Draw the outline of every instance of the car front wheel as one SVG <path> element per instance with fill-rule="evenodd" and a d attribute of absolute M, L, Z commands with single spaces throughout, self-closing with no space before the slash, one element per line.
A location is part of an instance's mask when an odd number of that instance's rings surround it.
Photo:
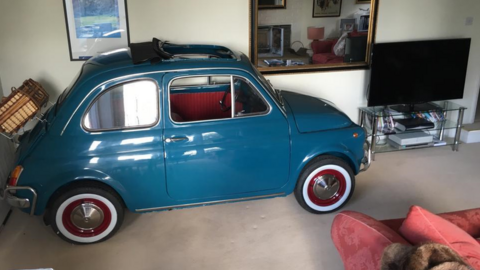
<path fill-rule="evenodd" d="M 295 197 L 301 206 L 308 211 L 317 214 L 328 213 L 339 209 L 347 203 L 353 193 L 355 185 L 355 180 L 353 172 L 349 165 L 342 159 L 332 156 L 320 156 L 310 163 L 303 171 L 300 176 L 295 189 Z"/>
<path fill-rule="evenodd" d="M 76 244 L 90 244 L 103 241 L 111 237 L 120 227 L 123 221 L 124 213 L 124 209 L 120 198 L 113 192 L 103 188 L 86 186 L 87 187 L 79 187 L 68 190 L 56 198 L 50 212 L 50 223 L 55 233 L 68 242 Z"/>

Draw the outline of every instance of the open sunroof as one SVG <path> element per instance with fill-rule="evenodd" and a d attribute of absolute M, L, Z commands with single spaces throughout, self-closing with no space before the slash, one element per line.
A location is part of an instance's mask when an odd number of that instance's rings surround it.
<path fill-rule="evenodd" d="M 234 53 L 229 49 L 225 47 L 213 45 L 180 45 L 163 42 L 155 38 L 151 42 L 135 43 L 130 44 L 131 55 L 133 63 L 136 64 L 142 63 L 148 61 L 155 63 L 163 61 L 167 61 L 187 59 L 227 59 L 236 60 Z"/>

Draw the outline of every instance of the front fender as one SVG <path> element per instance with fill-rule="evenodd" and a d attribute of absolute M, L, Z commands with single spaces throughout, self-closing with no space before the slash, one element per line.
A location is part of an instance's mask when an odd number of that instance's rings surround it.
<path fill-rule="evenodd" d="M 295 169 L 301 172 L 306 165 L 315 158 L 322 155 L 330 155 L 342 158 L 350 165 L 355 175 L 359 172 L 360 165 L 357 163 L 355 155 L 344 145 L 337 144 L 327 148 L 321 148 L 317 147 L 312 149 Z"/>
<path fill-rule="evenodd" d="M 351 125 L 350 127 L 319 132 L 305 133 L 293 133 L 292 137 L 291 174 L 288 189 L 293 190 L 302 171 L 309 162 L 321 155 L 331 155 L 339 157 L 345 160 L 351 167 L 355 175 L 359 173 L 361 164 L 364 154 L 363 146 L 365 138 L 365 134 L 363 129 L 356 125 Z M 357 136 L 353 135 L 357 132 Z"/>

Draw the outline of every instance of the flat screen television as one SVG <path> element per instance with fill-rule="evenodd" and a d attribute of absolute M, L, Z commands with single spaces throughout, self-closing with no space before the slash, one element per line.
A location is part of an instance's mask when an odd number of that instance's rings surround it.
<path fill-rule="evenodd" d="M 368 96 L 368 106 L 379 106 L 399 104 L 408 105 L 412 111 L 419 108 L 427 102 L 463 98 L 464 87 L 468 61 L 471 39 L 450 39 L 446 40 L 439 40 L 404 42 L 374 44 L 371 66 L 371 75 Z"/>

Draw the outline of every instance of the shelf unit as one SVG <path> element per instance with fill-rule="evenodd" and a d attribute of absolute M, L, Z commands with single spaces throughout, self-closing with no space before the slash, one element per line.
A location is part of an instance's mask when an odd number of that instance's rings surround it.
<path fill-rule="evenodd" d="M 413 114 L 420 114 L 434 112 L 438 115 L 443 115 L 443 120 L 434 122 L 435 126 L 429 129 L 421 129 L 432 134 L 434 138 L 443 141 L 448 145 L 452 146 L 453 151 L 458 151 L 458 148 L 464 112 L 467 108 L 449 101 L 443 101 L 441 102 L 432 102 L 431 104 L 436 106 L 438 109 L 430 110 L 422 110 L 410 112 L 400 112 L 392 110 L 389 106 L 385 106 L 365 107 L 359 108 L 360 114 L 359 124 L 366 130 L 367 138 L 371 138 L 371 142 L 368 149 L 371 153 L 372 159 L 373 161 L 375 157 L 375 153 L 379 153 L 431 147 L 435 146 L 429 146 L 401 149 L 395 148 L 388 143 L 382 144 L 378 144 L 377 141 L 382 137 L 397 133 L 402 133 L 417 132 L 420 130 L 411 130 L 400 132 L 397 130 L 379 130 L 378 127 L 379 119 L 391 116 L 395 119 L 408 118 Z M 452 112 L 458 112 L 457 122 L 448 119 L 448 114 Z M 447 130 L 455 130 L 455 136 L 452 138 L 446 138 L 445 134 Z"/>

